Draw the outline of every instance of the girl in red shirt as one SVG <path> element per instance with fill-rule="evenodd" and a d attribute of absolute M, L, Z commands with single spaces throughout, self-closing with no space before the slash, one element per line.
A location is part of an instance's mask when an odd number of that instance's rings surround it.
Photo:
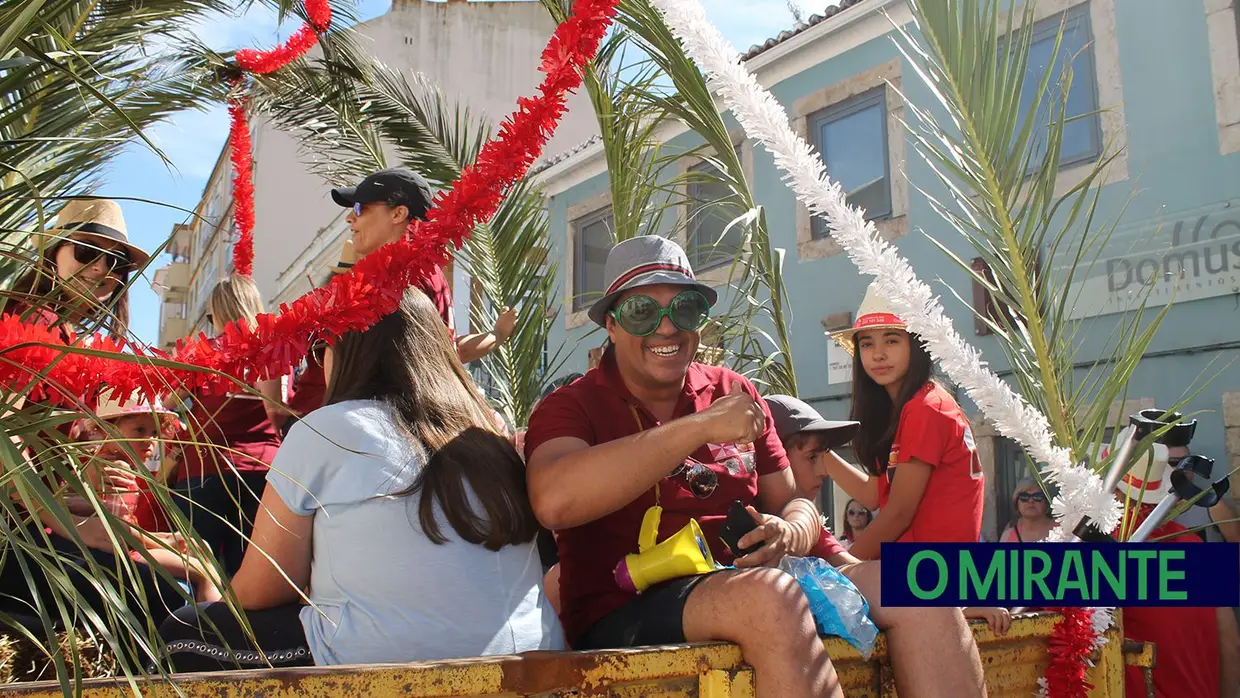
<path fill-rule="evenodd" d="M 983 473 L 969 422 L 950 393 L 932 380 L 932 360 L 919 337 L 908 332 L 905 324 L 870 287 L 853 327 L 831 335 L 854 355 L 852 419 L 861 423 L 852 444 L 864 471 L 829 453 L 826 458 L 831 477 L 851 496 L 878 513 L 848 550 L 858 559 L 879 559 L 882 542 L 976 542 L 980 540 L 984 495 Z"/>

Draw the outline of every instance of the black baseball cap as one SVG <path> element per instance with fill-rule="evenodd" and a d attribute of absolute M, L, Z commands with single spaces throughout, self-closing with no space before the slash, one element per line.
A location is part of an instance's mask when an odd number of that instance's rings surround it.
<path fill-rule="evenodd" d="M 777 434 L 782 441 L 795 434 L 808 431 L 825 432 L 827 439 L 827 448 L 839 447 L 851 441 L 859 427 L 859 421 L 834 421 L 826 420 L 811 406 L 795 397 L 784 395 L 776 395 L 764 397 L 773 417 Z"/>
<path fill-rule="evenodd" d="M 356 203 L 367 204 L 377 202 L 383 202 L 392 206 L 405 205 L 410 212 L 411 217 L 421 220 L 426 220 L 426 213 L 430 209 L 432 198 L 429 185 L 423 177 L 406 168 L 388 168 L 370 175 L 354 187 L 331 189 L 331 196 L 338 205 L 348 208 L 353 207 Z"/>

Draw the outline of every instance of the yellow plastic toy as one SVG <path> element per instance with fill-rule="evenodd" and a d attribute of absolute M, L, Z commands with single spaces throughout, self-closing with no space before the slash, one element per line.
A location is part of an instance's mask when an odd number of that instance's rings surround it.
<path fill-rule="evenodd" d="M 671 579 L 702 574 L 715 570 L 717 566 L 698 524 L 693 518 L 678 532 L 664 541 L 656 544 L 662 509 L 657 503 L 645 512 L 639 534 L 639 553 L 627 555 L 616 567 L 614 573 L 618 585 L 623 589 L 640 593 L 656 584 Z"/>

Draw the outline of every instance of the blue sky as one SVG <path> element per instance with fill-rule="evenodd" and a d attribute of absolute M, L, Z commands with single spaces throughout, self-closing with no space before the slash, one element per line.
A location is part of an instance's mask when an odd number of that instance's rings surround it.
<path fill-rule="evenodd" d="M 174 225 L 188 219 L 183 210 L 196 206 L 208 177 L 224 145 L 228 128 L 226 112 L 222 104 L 213 104 L 200 111 L 185 112 L 148 130 L 147 134 L 173 163 L 170 168 L 144 145 L 134 144 L 110 164 L 98 195 L 142 198 L 167 205 L 156 205 L 123 200 L 122 204 L 132 241 L 150 251 L 164 243 Z M 702 0 L 711 18 L 740 51 L 764 40 L 795 24 L 787 0 Z M 270 48 L 295 28 L 295 18 L 279 27 L 274 11 L 260 3 L 253 3 L 245 14 L 236 16 L 213 16 L 191 30 L 210 47 L 223 51 L 245 47 Z M 131 329 L 142 342 L 152 344 L 157 340 L 159 310 L 157 296 L 148 283 L 154 271 L 168 262 L 166 254 L 148 268 L 146 281 L 138 280 L 131 289 Z M 390 6 L 390 0 L 360 0 L 356 14 L 363 21 L 385 14 Z M 835 2 L 796 0 L 807 16 Z"/>

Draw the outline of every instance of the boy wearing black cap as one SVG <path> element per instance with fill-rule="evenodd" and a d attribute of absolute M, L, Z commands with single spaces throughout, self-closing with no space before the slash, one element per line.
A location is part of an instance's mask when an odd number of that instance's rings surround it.
<path fill-rule="evenodd" d="M 331 190 L 332 199 L 340 206 L 352 209 L 347 218 L 352 232 L 351 254 L 359 259 L 387 244 L 396 241 L 407 232 L 413 220 L 425 221 L 433 200 L 429 185 L 423 177 L 406 168 L 388 168 L 370 175 L 354 187 L 335 188 Z M 441 269 L 437 269 L 418 285 L 436 305 L 456 344 L 461 363 L 472 362 L 488 354 L 508 339 L 515 327 L 516 314 L 513 309 L 504 307 L 493 331 L 457 337 L 453 318 L 451 289 Z M 351 266 L 350 248 L 346 246 L 345 256 L 338 268 L 345 269 Z"/>
<path fill-rule="evenodd" d="M 786 451 L 799 495 L 815 502 L 828 472 L 822 459 L 835 456 L 830 450 L 848 444 L 858 431 L 859 421 L 827 421 L 810 405 L 792 396 L 777 395 L 764 397 L 772 415 L 777 433 Z M 824 524 L 821 536 L 811 555 L 822 558 L 846 575 L 870 602 L 872 619 L 885 630 L 906 634 L 918 634 L 917 624 L 937 622 L 923 613 L 932 609 L 883 608 L 879 599 L 880 561 L 864 562 L 847 552 Z M 985 619 L 996 634 L 1005 634 L 1010 624 L 1010 614 L 1006 609 L 985 607 L 969 607 L 962 610 L 964 618 Z M 941 627 L 946 619 L 937 620 Z"/>

